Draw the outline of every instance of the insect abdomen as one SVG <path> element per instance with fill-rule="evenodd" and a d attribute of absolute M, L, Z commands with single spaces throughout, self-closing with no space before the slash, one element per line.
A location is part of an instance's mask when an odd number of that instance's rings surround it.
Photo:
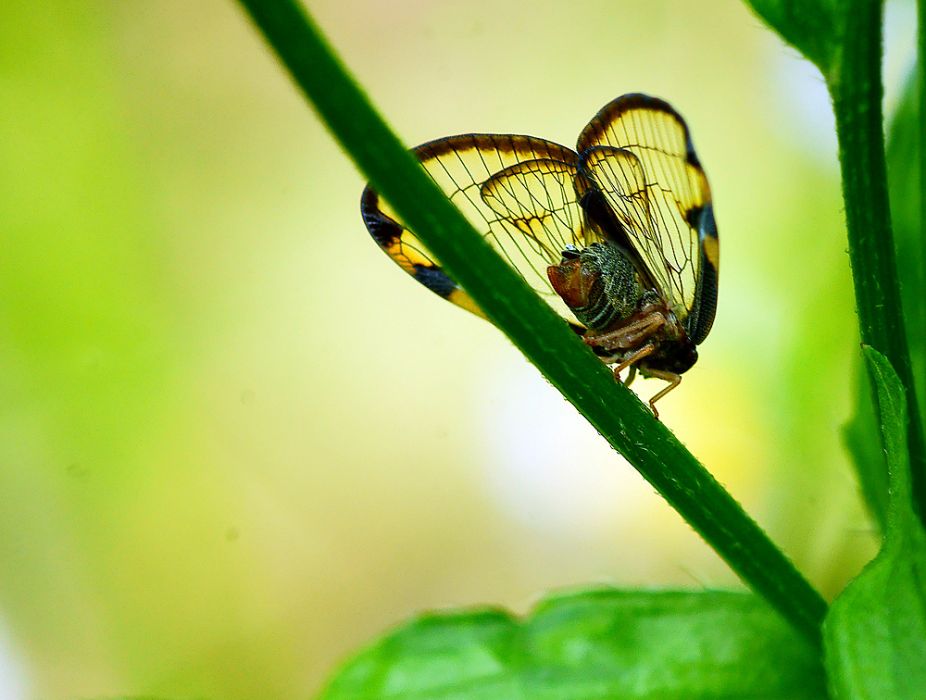
<path fill-rule="evenodd" d="M 558 265 L 548 267 L 548 276 L 554 289 L 566 303 L 581 323 L 593 330 L 605 330 L 617 321 L 630 317 L 635 313 L 643 292 L 636 270 L 631 261 L 615 246 L 604 244 L 594 244 L 579 252 L 568 251 Z"/>
<path fill-rule="evenodd" d="M 599 275 L 589 292 L 587 305 L 572 309 L 577 318 L 590 329 L 600 330 L 609 327 L 617 319 L 621 317 L 618 308 L 610 300 L 605 290 L 606 285 Z"/>

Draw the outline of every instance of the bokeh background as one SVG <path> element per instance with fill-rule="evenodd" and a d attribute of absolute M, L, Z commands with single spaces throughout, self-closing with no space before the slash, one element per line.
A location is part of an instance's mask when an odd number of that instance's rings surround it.
<path fill-rule="evenodd" d="M 627 586 L 740 586 L 732 574 L 621 458 L 614 454 L 494 328 L 421 290 L 372 245 L 357 213 L 363 178 L 332 141 L 233 1 L 5 2 L 0 13 L 0 697 L 45 699 L 142 694 L 176 697 L 309 698 L 343 656 L 388 627 L 423 609 L 497 602 L 522 613 L 546 590 L 604 581 Z M 668 98 L 686 117 L 712 182 L 723 245 L 719 313 L 698 365 L 660 406 L 663 418 L 829 596 L 873 553 L 874 541 L 839 435 L 850 406 L 856 333 L 832 120 L 822 79 L 737 2 L 579 0 L 569 3 L 312 0 L 310 9 L 361 82 L 407 144 L 466 131 L 522 132 L 571 144 L 586 120 L 615 95 L 638 90 Z M 912 59 L 913 3 L 897 0 L 888 9 L 887 110 Z M 637 383 L 648 397 L 660 384 Z"/>

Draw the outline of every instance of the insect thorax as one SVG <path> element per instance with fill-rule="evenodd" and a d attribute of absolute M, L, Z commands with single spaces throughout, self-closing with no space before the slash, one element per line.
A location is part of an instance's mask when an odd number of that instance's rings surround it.
<path fill-rule="evenodd" d="M 595 243 L 582 250 L 568 249 L 564 251 L 560 264 L 548 267 L 548 275 L 553 287 L 581 323 L 593 330 L 604 330 L 620 320 L 628 318 L 637 312 L 648 294 L 633 263 L 620 248 L 609 243 Z"/>

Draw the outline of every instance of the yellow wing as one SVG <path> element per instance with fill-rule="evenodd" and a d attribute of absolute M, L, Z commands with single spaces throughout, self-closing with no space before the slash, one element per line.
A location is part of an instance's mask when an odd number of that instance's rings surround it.
<path fill-rule="evenodd" d="M 546 273 L 547 266 L 559 263 L 566 246 L 584 247 L 600 237 L 587 226 L 577 191 L 577 154 L 568 148 L 537 138 L 515 135 L 469 134 L 444 138 L 421 145 L 413 150 L 431 177 L 474 225 L 524 279 L 562 316 L 577 328 L 582 328 L 551 286 Z M 437 294 L 478 315 L 483 315 L 475 303 L 455 281 L 445 273 L 436 259 L 369 186 L 364 192 L 361 207 L 364 220 L 370 233 L 384 251 L 408 273 Z"/>
<path fill-rule="evenodd" d="M 708 181 L 694 150 L 687 126 L 681 116 L 666 102 L 642 94 L 630 94 L 619 97 L 605 106 L 585 128 L 578 139 L 579 170 L 601 191 L 621 226 L 619 244 L 629 244 L 639 257 L 638 263 L 655 284 L 669 307 L 686 326 L 692 339 L 697 344 L 707 335 L 714 317 L 718 270 L 718 240 Z"/>

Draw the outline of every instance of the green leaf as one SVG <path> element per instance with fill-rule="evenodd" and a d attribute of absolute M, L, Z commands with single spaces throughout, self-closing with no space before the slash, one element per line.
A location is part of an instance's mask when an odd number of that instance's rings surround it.
<path fill-rule="evenodd" d="M 459 612 L 426 615 L 394 631 L 348 662 L 322 693 L 322 700 L 374 700 L 398 697 L 407 700 L 505 700 L 509 698 L 543 700 L 678 698 L 825 699 L 823 671 L 814 648 L 785 625 L 762 600 L 750 594 L 709 591 L 690 592 L 599 589 L 551 597 L 540 604 L 529 618 L 521 621 L 502 611 Z"/>
<path fill-rule="evenodd" d="M 867 346 L 864 350 L 872 381 L 876 388 L 879 414 L 890 479 L 890 494 L 884 544 L 880 553 L 846 589 L 832 605 L 824 626 L 826 661 L 831 687 L 837 698 L 848 700 L 872 699 L 921 700 L 926 690 L 926 535 L 911 505 L 911 482 L 909 454 L 907 444 L 907 412 L 905 391 L 889 362 L 877 351 Z"/>
<path fill-rule="evenodd" d="M 878 420 L 872 401 L 871 387 L 860 357 L 854 370 L 855 394 L 855 413 L 843 430 L 843 438 L 852 460 L 864 500 L 879 529 L 883 532 L 885 528 L 888 508 L 888 474 L 881 443 L 881 438 Z"/>
<path fill-rule="evenodd" d="M 747 0 L 747 4 L 786 41 L 797 49 L 826 75 L 829 73 L 838 51 L 845 28 L 841 18 L 844 14 L 840 9 L 840 0 Z"/>

